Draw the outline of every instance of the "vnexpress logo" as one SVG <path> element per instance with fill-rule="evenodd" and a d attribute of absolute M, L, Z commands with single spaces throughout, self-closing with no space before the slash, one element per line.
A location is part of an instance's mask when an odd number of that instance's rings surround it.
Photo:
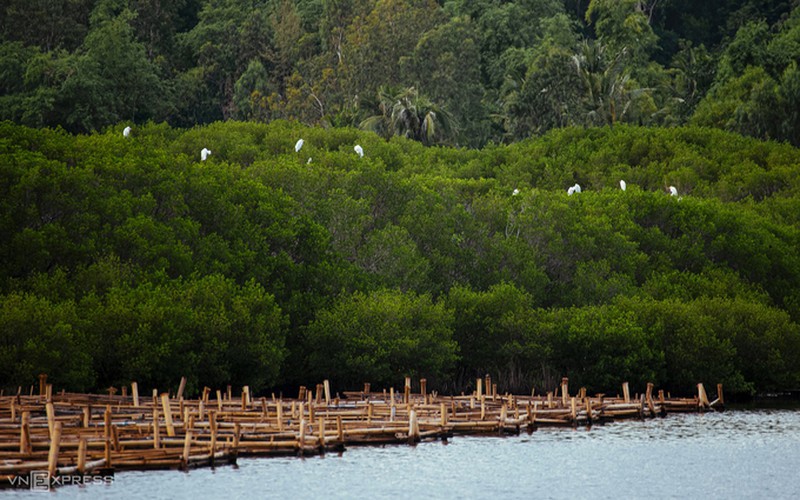
<path fill-rule="evenodd" d="M 85 485 L 94 484 L 98 485 L 103 484 L 109 485 L 113 483 L 114 479 L 114 475 L 60 475 L 50 478 L 47 471 L 31 471 L 28 476 L 16 476 L 9 479 L 11 487 L 16 488 L 27 488 L 33 491 L 49 491 L 55 487 L 71 485 Z"/>

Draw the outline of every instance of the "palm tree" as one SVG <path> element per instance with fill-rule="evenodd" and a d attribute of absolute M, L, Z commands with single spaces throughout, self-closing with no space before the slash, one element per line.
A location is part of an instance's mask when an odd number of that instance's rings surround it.
<path fill-rule="evenodd" d="M 607 56 L 607 46 L 599 42 L 584 41 L 578 54 L 572 55 L 573 62 L 584 85 L 584 102 L 587 109 L 587 117 L 591 125 L 608 125 L 613 126 L 616 122 L 624 121 L 639 97 L 647 93 L 649 89 L 637 88 L 626 66 L 626 59 L 627 51 L 624 49 L 612 57 Z"/>
<path fill-rule="evenodd" d="M 426 145 L 431 145 L 443 141 L 454 132 L 454 120 L 449 113 L 426 97 L 422 95 L 413 87 L 404 88 L 400 87 L 381 86 L 378 91 L 378 100 L 379 114 L 371 116 L 361 122 L 360 128 L 378 133 L 388 139 L 394 135 L 402 136 L 419 141 Z"/>

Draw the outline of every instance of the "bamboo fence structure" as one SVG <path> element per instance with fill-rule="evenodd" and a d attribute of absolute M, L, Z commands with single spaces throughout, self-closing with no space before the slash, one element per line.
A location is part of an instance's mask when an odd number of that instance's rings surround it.
<path fill-rule="evenodd" d="M 627 419 L 652 418 L 674 412 L 690 412 L 724 408 L 722 385 L 717 385 L 717 398 L 710 403 L 701 382 L 694 398 L 673 398 L 649 384 L 645 393 L 631 396 L 627 382 L 622 384 L 622 396 L 588 395 L 583 388 L 572 395 L 565 377 L 557 389 L 540 395 L 499 394 L 490 377 L 477 379 L 474 393 L 445 396 L 427 391 L 425 378 L 419 381 L 419 392 L 411 393 L 411 378 L 406 378 L 402 393 L 393 389 L 372 392 L 367 382 L 362 391 L 332 395 L 327 380 L 312 389 L 300 386 L 297 398 L 254 397 L 247 386 L 235 397 L 229 385 L 224 392 L 206 387 L 198 399 L 184 399 L 185 377 L 175 395 L 153 391 L 151 396 L 141 396 L 135 381 L 118 395 L 112 387 L 107 395 L 54 392 L 42 374 L 37 395 L 32 386 L 28 394 L 0 395 L 0 487 L 20 486 L 19 478 L 40 470 L 50 482 L 58 483 L 59 476 L 107 476 L 122 470 L 177 469 L 234 464 L 239 456 L 309 455 L 343 451 L 346 446 L 410 443 L 467 434 L 515 434 L 534 431 L 540 426 L 578 426 Z"/>

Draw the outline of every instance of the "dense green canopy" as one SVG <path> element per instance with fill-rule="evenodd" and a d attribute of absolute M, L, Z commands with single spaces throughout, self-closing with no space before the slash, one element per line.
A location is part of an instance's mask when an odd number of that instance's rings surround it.
<path fill-rule="evenodd" d="M 339 126 L 378 125 L 369 117 L 387 117 L 385 131 L 440 144 L 480 147 L 490 142 L 512 142 L 559 127 L 628 124 L 653 126 L 702 125 L 800 145 L 800 10 L 797 0 L 101 0 L 5 0 L 0 7 L 0 118 L 31 126 L 61 126 L 71 132 L 95 132 L 123 121 L 143 123 L 149 120 L 184 127 L 230 119 L 263 121 L 284 118 L 310 125 Z M 410 111 L 397 121 L 397 106 Z"/>
<path fill-rule="evenodd" d="M 640 389 L 648 380 L 677 392 L 689 392 L 697 381 L 725 383 L 728 390 L 746 392 L 800 387 L 800 150 L 789 145 L 762 141 L 708 128 L 566 128 L 510 145 L 475 150 L 425 146 L 407 138 L 386 139 L 351 128 L 325 130 L 283 121 L 261 124 L 229 121 L 182 130 L 163 125 L 135 125 L 125 138 L 122 124 L 88 135 L 0 123 L 0 385 L 30 384 L 44 371 L 59 388 L 95 389 L 138 381 L 141 387 L 168 388 L 187 375 L 189 391 L 231 383 L 261 389 L 331 380 L 336 387 L 400 384 L 404 375 L 423 376 L 440 390 L 467 390 L 476 378 L 490 372 L 503 391 L 555 386 L 563 375 L 593 391 L 615 391 L 623 379 Z M 578 183 L 583 192 L 568 196 L 567 188 Z M 202 148 L 213 151 L 206 161 L 199 161 Z M 363 159 L 352 150 L 355 144 L 363 145 Z"/>

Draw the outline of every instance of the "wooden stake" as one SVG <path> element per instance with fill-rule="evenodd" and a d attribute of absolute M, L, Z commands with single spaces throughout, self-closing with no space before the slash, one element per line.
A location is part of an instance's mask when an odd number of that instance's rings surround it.
<path fill-rule="evenodd" d="M 723 385 L 722 383 L 718 383 L 717 386 L 717 399 L 720 405 L 724 406 Z"/>
<path fill-rule="evenodd" d="M 703 385 L 702 383 L 697 383 L 698 397 L 698 404 L 700 408 L 706 408 L 710 405 Z"/>
<path fill-rule="evenodd" d="M 51 440 L 52 439 L 54 428 L 55 419 L 54 414 L 54 407 L 53 403 L 49 402 L 46 405 L 46 416 L 47 418 L 48 432 Z"/>
<path fill-rule="evenodd" d="M 571 412 L 571 417 L 573 424 L 573 426 L 577 425 L 577 411 L 576 400 L 575 396 L 570 398 Z"/>
<path fill-rule="evenodd" d="M 326 378 L 323 383 L 324 387 L 325 401 L 326 406 L 330 406 L 330 402 L 331 398 L 329 381 Z"/>
<path fill-rule="evenodd" d="M 133 402 L 134 407 L 139 407 L 139 398 L 138 383 L 134 381 L 134 382 L 131 383 Z"/>
<path fill-rule="evenodd" d="M 213 456 L 216 450 L 217 433 L 217 429 L 216 412 L 212 411 L 209 411 L 209 424 L 211 436 L 211 440 L 210 449 L 211 456 Z"/>
<path fill-rule="evenodd" d="M 629 384 L 628 382 L 624 382 L 622 385 L 623 393 L 623 398 L 625 403 L 630 403 L 630 399 Z"/>
<path fill-rule="evenodd" d="M 106 462 L 106 467 L 111 467 L 111 411 L 110 406 L 107 406 L 104 416 L 104 454 Z"/>
<path fill-rule="evenodd" d="M 39 375 L 39 396 L 42 397 L 46 395 L 46 388 L 47 374 L 43 373 Z"/>
<path fill-rule="evenodd" d="M 30 415 L 30 411 L 23 411 L 21 415 L 20 441 L 19 446 L 19 450 L 20 454 L 31 454 L 30 431 L 29 427 Z"/>
<path fill-rule="evenodd" d="M 480 398 L 483 394 L 483 380 L 479 377 L 476 381 L 476 397 Z"/>
<path fill-rule="evenodd" d="M 569 398 L 568 379 L 567 376 L 562 378 L 561 389 L 562 401 L 563 407 L 567 407 L 568 402 Z"/>
<path fill-rule="evenodd" d="M 300 418 L 299 433 L 297 444 L 298 449 L 302 452 L 305 440 L 305 430 L 306 422 L 304 418 Z"/>
<path fill-rule="evenodd" d="M 153 420 L 152 424 L 153 428 L 153 447 L 156 449 L 160 448 L 160 429 L 159 414 L 158 405 L 153 405 Z"/>
<path fill-rule="evenodd" d="M 62 422 L 56 422 L 53 428 L 53 431 L 51 437 L 48 458 L 48 479 L 51 481 L 55 477 L 57 470 L 59 452 L 62 429 Z"/>
<path fill-rule="evenodd" d="M 427 395 L 427 381 L 425 378 L 421 378 L 420 381 L 420 393 L 424 399 Z"/>
<path fill-rule="evenodd" d="M 187 429 L 185 433 L 184 444 L 182 456 L 182 461 L 185 467 L 187 466 L 189 459 L 191 447 L 192 431 L 191 429 Z"/>
<path fill-rule="evenodd" d="M 250 406 L 252 402 L 249 387 L 249 385 L 247 385 L 243 387 L 243 393 L 245 397 L 245 402 L 248 407 Z"/>
<path fill-rule="evenodd" d="M 77 470 L 79 474 L 84 474 L 85 470 L 86 458 L 87 446 L 87 442 L 86 438 L 81 437 L 79 441 L 78 453 L 77 464 Z"/>
<path fill-rule="evenodd" d="M 408 432 L 409 442 L 418 442 L 420 439 L 420 433 L 416 410 L 411 410 L 409 414 L 409 430 Z"/>
<path fill-rule="evenodd" d="M 648 382 L 646 392 L 646 396 L 645 394 L 647 404 L 651 418 L 656 416 L 655 406 L 652 395 L 654 384 Z"/>
<path fill-rule="evenodd" d="M 173 420 L 171 411 L 171 407 L 168 393 L 163 393 L 161 396 L 162 409 L 164 413 L 165 421 L 167 432 L 167 437 L 175 437 L 175 430 L 173 424 Z"/>

